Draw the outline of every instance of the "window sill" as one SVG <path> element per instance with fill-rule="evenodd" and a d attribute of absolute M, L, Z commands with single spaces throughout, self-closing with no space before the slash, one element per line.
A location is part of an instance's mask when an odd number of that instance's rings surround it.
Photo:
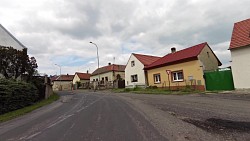
<path fill-rule="evenodd" d="M 184 80 L 174 80 L 171 82 L 184 82 Z"/>

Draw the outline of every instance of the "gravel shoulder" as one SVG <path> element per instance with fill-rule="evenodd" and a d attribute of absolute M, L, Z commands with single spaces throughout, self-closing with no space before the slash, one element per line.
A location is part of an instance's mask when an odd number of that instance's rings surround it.
<path fill-rule="evenodd" d="M 143 115 L 159 130 L 161 134 L 170 140 L 200 140 L 205 140 L 203 141 L 212 140 L 234 140 L 245 141 L 250 140 L 250 98 L 250 94 L 240 94 L 228 93 L 226 94 L 202 94 L 180 95 L 155 95 L 133 94 L 117 94 L 120 98 L 125 100 L 133 107 Z"/>

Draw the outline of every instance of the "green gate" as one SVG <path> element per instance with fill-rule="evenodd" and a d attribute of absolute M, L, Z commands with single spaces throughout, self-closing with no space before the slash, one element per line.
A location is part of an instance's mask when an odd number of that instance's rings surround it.
<path fill-rule="evenodd" d="M 230 69 L 218 69 L 217 71 L 209 72 L 205 72 L 204 75 L 206 86 L 206 90 L 212 91 L 215 90 L 234 90 L 234 85 L 233 81 L 232 72 Z"/>

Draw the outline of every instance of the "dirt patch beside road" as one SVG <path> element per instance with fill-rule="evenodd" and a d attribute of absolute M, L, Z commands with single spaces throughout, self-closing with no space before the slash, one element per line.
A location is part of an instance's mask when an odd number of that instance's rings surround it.
<path fill-rule="evenodd" d="M 119 94 L 119 96 L 135 107 L 139 111 L 160 130 L 163 135 L 171 140 L 234 140 L 245 141 L 250 140 L 250 101 L 250 95 L 246 94 L 239 95 L 231 94 L 205 94 L 183 95 L 182 96 L 176 95 L 153 95 L 131 94 Z"/>

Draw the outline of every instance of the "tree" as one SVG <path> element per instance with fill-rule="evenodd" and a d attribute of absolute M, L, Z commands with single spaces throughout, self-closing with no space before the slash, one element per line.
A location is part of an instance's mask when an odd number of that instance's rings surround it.
<path fill-rule="evenodd" d="M 13 78 L 15 79 L 22 75 L 22 74 L 26 74 L 28 77 L 29 80 L 31 78 L 38 67 L 36 60 L 34 57 L 29 58 L 29 57 L 27 54 L 27 50 L 25 47 L 23 50 L 19 50 L 15 49 L 12 47 L 8 47 L 0 46 L 0 73 L 7 79 Z"/>

